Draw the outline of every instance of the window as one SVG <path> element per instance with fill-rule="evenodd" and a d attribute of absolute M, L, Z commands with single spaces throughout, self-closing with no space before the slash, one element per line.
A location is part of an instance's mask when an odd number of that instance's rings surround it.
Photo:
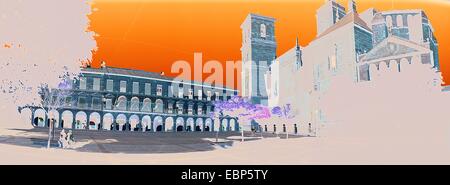
<path fill-rule="evenodd" d="M 207 91 L 207 101 L 211 101 L 211 98 L 212 94 L 211 96 L 211 91 Z"/>
<path fill-rule="evenodd" d="M 184 91 L 183 87 L 179 87 L 178 92 L 178 98 L 183 98 L 184 96 Z"/>
<path fill-rule="evenodd" d="M 192 115 L 193 113 L 193 106 L 194 105 L 190 104 L 188 106 L 188 115 Z"/>
<path fill-rule="evenodd" d="M 202 100 L 203 98 L 203 94 L 202 90 L 198 90 L 198 93 L 197 97 L 198 95 L 198 100 Z"/>
<path fill-rule="evenodd" d="M 72 97 L 68 96 L 70 97 L 66 97 L 65 100 L 64 105 L 69 107 L 72 106 Z"/>
<path fill-rule="evenodd" d="M 193 91 L 194 90 L 190 89 L 187 91 L 189 92 L 188 97 L 189 99 L 193 99 Z"/>
<path fill-rule="evenodd" d="M 154 112 L 162 113 L 163 111 L 163 107 L 164 105 L 162 100 L 161 99 L 157 99 L 155 102 Z"/>
<path fill-rule="evenodd" d="M 109 79 L 108 79 L 106 83 L 107 83 L 106 86 L 106 91 L 112 92 L 113 90 L 113 80 Z"/>
<path fill-rule="evenodd" d="M 262 38 L 266 38 L 266 25 L 265 24 L 261 24 L 260 27 L 260 35 Z"/>
<path fill-rule="evenodd" d="M 79 97 L 78 100 L 78 108 L 87 108 L 87 106 L 86 97 Z"/>
<path fill-rule="evenodd" d="M 98 91 L 100 91 L 100 78 L 94 78 L 93 81 L 93 90 Z"/>
<path fill-rule="evenodd" d="M 171 84 L 168 89 L 168 97 L 173 97 L 173 87 Z"/>
<path fill-rule="evenodd" d="M 145 95 L 151 95 L 151 84 L 149 83 L 145 83 L 145 88 L 144 90 L 145 92 L 144 91 Z"/>
<path fill-rule="evenodd" d="M 206 108 L 206 114 L 209 114 L 211 112 L 211 108 L 212 107 L 208 106 Z"/>
<path fill-rule="evenodd" d="M 141 110 L 141 111 L 146 112 L 151 112 L 151 100 L 148 98 L 147 98 L 143 100 L 143 104 Z"/>
<path fill-rule="evenodd" d="M 275 81 L 275 85 L 274 96 L 278 96 L 278 81 Z"/>
<path fill-rule="evenodd" d="M 218 101 L 220 96 L 220 92 L 215 92 L 215 100 Z"/>
<path fill-rule="evenodd" d="M 116 105 L 115 109 L 120 110 L 127 110 L 127 98 L 125 96 L 121 96 L 117 99 L 116 104 Z"/>
<path fill-rule="evenodd" d="M 133 82 L 132 91 L 133 94 L 139 94 L 139 82 Z"/>
<path fill-rule="evenodd" d="M 101 109 L 101 102 L 100 98 L 92 98 L 92 108 L 95 109 Z"/>
<path fill-rule="evenodd" d="M 122 93 L 126 93 L 126 85 L 127 85 L 126 81 L 120 81 L 120 92 Z"/>
<path fill-rule="evenodd" d="M 202 109 L 203 105 L 198 105 L 197 112 L 198 115 L 202 115 L 203 113 L 203 107 Z"/>
<path fill-rule="evenodd" d="M 336 64 L 337 60 L 336 62 L 336 56 L 334 55 L 330 57 L 329 58 L 329 67 L 330 65 L 329 69 L 333 71 L 335 71 L 337 67 L 337 62 Z"/>
<path fill-rule="evenodd" d="M 79 83 L 80 81 L 79 88 L 79 89 L 86 90 L 86 79 L 87 81 L 86 77 L 80 77 L 79 80 L 80 78 Z"/>
<path fill-rule="evenodd" d="M 112 109 L 112 99 L 106 99 L 105 102 L 105 109 L 110 110 Z"/>
<path fill-rule="evenodd" d="M 173 104 L 172 103 L 168 103 L 168 113 L 172 114 L 173 112 Z"/>
<path fill-rule="evenodd" d="M 161 85 L 157 85 L 157 93 L 156 91 L 157 95 L 158 96 L 162 96 L 163 92 L 162 94 L 163 90 L 163 86 Z"/>
<path fill-rule="evenodd" d="M 131 100 L 130 106 L 130 110 L 133 111 L 139 111 L 139 107 L 140 101 L 139 103 L 139 98 L 135 97 L 134 96 Z"/>
<path fill-rule="evenodd" d="M 178 115 L 179 114 L 183 114 L 183 110 L 184 112 L 183 107 L 184 106 L 182 102 L 177 102 L 176 106 L 177 110 Z"/>

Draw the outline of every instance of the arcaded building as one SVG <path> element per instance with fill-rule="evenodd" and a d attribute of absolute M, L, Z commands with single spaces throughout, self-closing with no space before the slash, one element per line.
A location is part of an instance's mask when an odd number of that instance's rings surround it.
<path fill-rule="evenodd" d="M 72 87 L 63 99 L 61 106 L 51 112 L 46 116 L 44 109 L 36 107 L 32 107 L 32 124 L 37 127 L 48 127 L 50 122 L 54 123 L 55 127 L 63 128 L 93 130 L 137 131 L 148 132 L 168 132 L 217 131 L 239 131 L 239 126 L 236 118 L 222 117 L 214 120 L 210 114 L 214 109 L 214 101 L 225 101 L 238 94 L 236 90 L 189 81 L 181 81 L 161 74 L 129 69 L 106 67 L 99 68 L 83 68 L 79 78 L 73 82 Z"/>

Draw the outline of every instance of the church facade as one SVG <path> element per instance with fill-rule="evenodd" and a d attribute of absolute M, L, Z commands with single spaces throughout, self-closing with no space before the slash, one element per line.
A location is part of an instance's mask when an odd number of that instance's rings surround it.
<path fill-rule="evenodd" d="M 387 68 L 400 73 L 407 65 L 416 64 L 421 64 L 439 71 L 439 65 L 437 47 L 438 47 L 433 28 L 425 13 L 420 10 L 404 10 L 380 12 L 374 9 L 369 9 L 361 14 L 357 12 L 355 1 L 349 0 L 348 10 L 334 0 L 327 0 L 317 11 L 316 15 L 318 32 L 314 40 L 304 47 L 299 46 L 298 42 L 290 49 L 274 60 L 265 74 L 266 90 L 268 97 L 268 106 L 272 107 L 290 104 L 296 117 L 291 121 L 299 126 L 300 133 L 311 133 L 311 130 L 316 130 L 320 123 L 327 122 L 317 101 L 321 94 L 325 93 L 334 79 L 346 79 L 358 83 L 369 81 L 377 77 L 378 71 Z"/>

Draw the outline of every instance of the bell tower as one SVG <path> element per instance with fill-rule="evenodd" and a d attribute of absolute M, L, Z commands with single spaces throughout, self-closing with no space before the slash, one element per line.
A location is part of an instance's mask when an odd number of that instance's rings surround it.
<path fill-rule="evenodd" d="M 264 76 L 275 58 L 276 58 L 276 50 L 277 46 L 275 36 L 275 20 L 274 18 L 253 14 L 249 14 L 241 26 L 242 34 L 242 45 L 241 49 L 242 61 L 241 90 L 242 96 L 251 99 L 252 103 L 267 105 L 268 98 L 265 85 L 265 78 Z"/>

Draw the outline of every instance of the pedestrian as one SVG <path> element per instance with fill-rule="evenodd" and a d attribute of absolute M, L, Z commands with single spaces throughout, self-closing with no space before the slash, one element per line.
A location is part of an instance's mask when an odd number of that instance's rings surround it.
<path fill-rule="evenodd" d="M 66 134 L 64 129 L 62 129 L 60 133 L 60 136 L 58 142 L 60 148 L 65 148 L 66 138 Z"/>
<path fill-rule="evenodd" d="M 67 140 L 67 145 L 70 146 L 74 143 L 74 139 L 73 135 L 72 130 L 69 130 L 67 134 L 67 138 L 66 142 Z"/>
<path fill-rule="evenodd" d="M 308 136 L 312 136 L 312 132 L 313 132 L 311 123 L 309 123 L 308 126 L 308 132 L 309 130 Z"/>

